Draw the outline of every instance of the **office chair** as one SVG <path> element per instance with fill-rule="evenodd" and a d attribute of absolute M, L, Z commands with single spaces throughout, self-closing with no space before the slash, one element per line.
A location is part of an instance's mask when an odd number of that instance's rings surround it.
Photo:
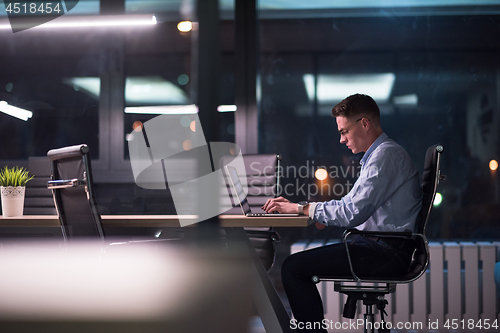
<path fill-rule="evenodd" d="M 47 185 L 48 189 L 52 190 L 55 204 L 61 225 L 61 229 L 64 240 L 83 237 L 104 238 L 104 232 L 102 227 L 102 223 L 95 199 L 89 151 L 89 147 L 83 144 L 73 146 L 50 150 L 47 155 L 51 162 L 52 174 L 52 180 L 48 181 Z"/>
<path fill-rule="evenodd" d="M 47 181 L 49 181 L 51 176 L 51 167 L 50 160 L 45 156 L 41 157 L 29 157 L 28 162 L 28 169 L 30 174 L 34 175 L 34 178 L 26 184 L 26 190 L 24 208 L 24 215 L 57 215 L 57 212 L 54 203 L 52 192 L 47 189 Z"/>
<path fill-rule="evenodd" d="M 279 176 L 281 157 L 279 154 L 244 154 L 243 158 L 245 166 L 246 175 L 240 175 L 241 177 L 246 176 L 248 183 L 248 202 L 253 212 L 264 212 L 260 209 L 268 199 L 276 197 L 279 189 L 280 174 Z M 280 237 L 278 233 L 271 228 L 245 228 L 248 237 L 263 265 L 268 273 L 274 265 L 275 257 L 275 242 L 280 242 Z M 224 214 L 242 214 L 241 208 L 236 203 L 235 206 Z M 228 164 L 234 157 L 229 156 L 222 158 L 222 165 Z M 229 194 L 229 184 L 227 183 Z"/>
<path fill-rule="evenodd" d="M 63 237 L 65 241 L 77 238 L 97 238 L 103 240 L 106 236 L 102 223 L 101 216 L 95 198 L 95 193 L 92 175 L 91 162 L 89 147 L 85 144 L 78 145 L 51 150 L 46 154 L 51 162 L 52 174 L 52 180 L 47 182 L 48 189 L 52 190 L 53 198 L 59 217 Z M 171 241 L 178 241 L 180 237 L 168 238 L 159 238 L 161 232 L 154 235 L 146 235 L 133 238 L 124 243 L 158 242 Z M 107 237 L 116 237 L 112 235 Z M 118 236 L 123 239 L 123 236 Z"/>
<path fill-rule="evenodd" d="M 348 298 L 344 307 L 343 317 L 354 319 L 357 301 L 361 300 L 365 306 L 364 323 L 365 321 L 364 332 L 374 332 L 373 326 L 374 320 L 373 305 L 377 306 L 381 314 L 381 322 L 379 332 L 389 332 L 390 330 L 383 326 L 384 321 L 385 307 L 388 303 L 384 296 L 395 292 L 397 283 L 409 283 L 416 280 L 425 273 L 429 262 L 429 256 L 428 241 L 424 233 L 439 182 L 444 181 L 446 177 L 441 174 L 440 167 L 441 155 L 444 149 L 442 145 L 435 145 L 428 148 L 426 153 L 422 181 L 423 196 L 421 209 L 417 217 L 415 233 L 364 231 L 349 229 L 344 232 L 343 239 L 346 249 L 352 277 L 318 276 L 313 276 L 311 280 L 315 283 L 322 281 L 334 281 L 334 291 L 346 294 Z M 354 272 L 347 241 L 348 236 L 354 234 L 376 236 L 403 236 L 410 237 L 416 241 L 416 246 L 410 266 L 406 275 L 401 277 L 385 278 L 360 277 Z M 385 286 L 375 285 L 347 285 L 343 282 L 351 282 L 385 284 Z"/>

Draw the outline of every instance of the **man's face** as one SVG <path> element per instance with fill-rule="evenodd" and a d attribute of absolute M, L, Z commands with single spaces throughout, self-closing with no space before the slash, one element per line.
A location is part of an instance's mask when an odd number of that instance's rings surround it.
<path fill-rule="evenodd" d="M 339 134 L 340 132 L 340 143 L 345 145 L 355 154 L 366 151 L 364 143 L 366 134 L 362 125 L 362 118 L 356 119 L 349 119 L 343 116 L 336 117 Z"/>

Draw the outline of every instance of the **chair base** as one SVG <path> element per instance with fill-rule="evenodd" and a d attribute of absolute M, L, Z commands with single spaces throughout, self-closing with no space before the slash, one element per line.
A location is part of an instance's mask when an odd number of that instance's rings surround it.
<path fill-rule="evenodd" d="M 387 284 L 384 286 L 369 286 L 343 285 L 339 282 L 334 282 L 334 290 L 347 295 L 348 297 L 343 312 L 343 316 L 346 318 L 354 319 L 356 311 L 357 301 L 362 301 L 365 306 L 364 321 L 363 331 L 366 333 L 375 333 L 375 327 L 377 327 L 379 333 L 388 333 L 391 331 L 386 326 L 384 318 L 386 314 L 385 307 L 388 303 L 384 296 L 396 291 L 396 284 Z M 381 313 L 381 321 L 380 325 L 375 325 L 373 309 L 374 304 Z"/>

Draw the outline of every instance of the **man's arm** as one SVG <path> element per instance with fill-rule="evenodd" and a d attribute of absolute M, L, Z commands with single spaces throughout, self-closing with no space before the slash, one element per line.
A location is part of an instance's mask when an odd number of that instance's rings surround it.
<path fill-rule="evenodd" d="M 321 202 L 317 204 L 312 219 L 329 225 L 343 227 L 356 227 L 367 221 L 380 206 L 384 204 L 407 180 L 414 176 L 415 171 L 411 160 L 403 162 L 398 151 L 384 149 L 371 156 L 368 162 L 363 167 L 361 171 L 360 176 L 349 193 L 339 200 L 333 200 L 326 202 Z"/>
<path fill-rule="evenodd" d="M 268 213 L 273 213 L 271 212 L 277 211 L 280 213 L 300 213 L 298 207 L 298 203 L 292 203 L 287 199 L 283 197 L 268 199 L 267 201 L 261 208 Z M 310 216 L 310 211 L 311 203 L 307 203 L 307 204 L 303 206 L 303 215 Z"/>
<path fill-rule="evenodd" d="M 283 197 L 280 197 L 276 198 L 268 199 L 266 203 L 261 208 L 268 213 L 271 213 L 276 211 L 280 213 L 299 213 L 298 209 L 298 205 L 299 204 L 290 202 L 289 200 Z M 306 211 L 306 207 L 304 207 L 304 212 Z"/>
<path fill-rule="evenodd" d="M 298 204 L 290 202 L 289 200 L 282 197 L 277 198 L 269 199 L 263 207 L 262 205 L 262 209 L 269 213 L 275 211 L 282 213 L 298 213 Z M 316 203 L 309 203 L 306 205 L 304 205 L 303 211 L 305 216 L 311 216 L 312 211 L 316 205 Z M 326 224 L 324 224 L 311 220 L 309 224 L 315 223 L 316 228 L 320 230 L 326 228 Z"/>

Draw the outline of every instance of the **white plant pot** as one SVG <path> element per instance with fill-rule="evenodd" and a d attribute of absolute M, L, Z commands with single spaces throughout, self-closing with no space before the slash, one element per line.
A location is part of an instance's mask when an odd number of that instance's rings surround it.
<path fill-rule="evenodd" d="M 7 187 L 0 186 L 1 196 L 2 213 L 3 217 L 18 217 L 23 216 L 24 201 L 25 195 L 25 187 L 20 186 L 16 187 L 9 186 Z"/>

